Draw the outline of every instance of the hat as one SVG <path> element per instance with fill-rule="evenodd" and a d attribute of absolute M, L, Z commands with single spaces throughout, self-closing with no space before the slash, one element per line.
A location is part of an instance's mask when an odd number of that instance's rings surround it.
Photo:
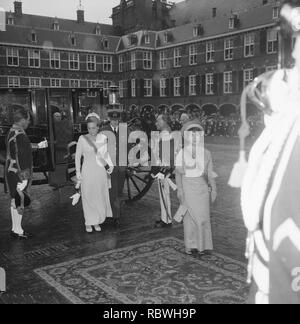
<path fill-rule="evenodd" d="M 17 208 L 22 207 L 22 208 L 26 208 L 26 207 L 30 206 L 31 202 L 31 200 L 27 192 L 25 191 L 17 191 L 15 197 L 15 203 Z"/>
<path fill-rule="evenodd" d="M 204 130 L 200 123 L 201 122 L 198 122 L 194 120 L 194 121 L 187 122 L 182 128 L 183 129 L 181 131 L 183 136 L 185 132 L 190 130 L 196 128 L 203 132 Z"/>
<path fill-rule="evenodd" d="M 121 111 L 115 110 L 110 111 L 108 113 L 108 117 L 114 120 L 117 120 L 121 118 Z"/>

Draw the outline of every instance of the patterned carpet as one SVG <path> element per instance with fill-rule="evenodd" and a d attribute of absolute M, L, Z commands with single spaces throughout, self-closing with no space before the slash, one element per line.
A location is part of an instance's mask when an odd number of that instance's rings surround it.
<path fill-rule="evenodd" d="M 121 303 L 128 304 L 240 304 L 245 303 L 248 295 L 248 287 L 246 283 L 246 265 L 217 253 L 203 258 L 195 258 L 184 254 L 183 242 L 173 237 L 107 252 L 50 266 L 35 270 L 38 275 L 61 294 L 70 302 L 76 304 L 117 304 Z"/>

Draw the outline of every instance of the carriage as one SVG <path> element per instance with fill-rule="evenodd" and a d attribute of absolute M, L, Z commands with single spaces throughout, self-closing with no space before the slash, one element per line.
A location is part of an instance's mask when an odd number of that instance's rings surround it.
<path fill-rule="evenodd" d="M 80 135 L 87 133 L 86 116 L 91 112 L 95 112 L 100 116 L 104 124 L 108 109 L 114 106 L 109 104 L 116 101 L 116 88 L 112 87 L 107 90 L 100 88 L 87 89 L 79 88 L 74 89 L 64 88 L 16 88 L 0 89 L 0 180 L 6 192 L 5 176 L 4 172 L 6 156 L 5 138 L 12 124 L 12 117 L 13 109 L 17 106 L 24 106 L 30 111 L 31 119 L 31 124 L 27 132 L 32 144 L 47 140 L 48 144 L 47 148 L 33 150 L 34 170 L 33 185 L 43 185 L 48 184 L 54 187 L 59 188 L 72 185 L 72 178 L 75 174 L 74 154 L 77 141 Z M 136 165 L 126 167 L 126 179 L 124 189 L 124 196 L 127 203 L 135 202 L 143 197 L 149 190 L 153 184 L 152 171 L 151 167 Z M 149 125 L 140 117 L 136 117 L 128 122 L 128 129 L 149 131 Z M 56 121 L 57 112 L 61 119 Z"/>

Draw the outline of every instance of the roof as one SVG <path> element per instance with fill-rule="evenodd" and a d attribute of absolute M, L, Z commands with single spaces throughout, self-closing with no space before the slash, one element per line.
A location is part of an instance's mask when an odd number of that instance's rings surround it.
<path fill-rule="evenodd" d="M 33 28 L 31 27 L 37 28 L 50 29 L 51 31 L 54 21 L 57 21 L 59 24 L 60 30 L 65 31 L 90 34 L 95 34 L 95 30 L 97 26 L 100 26 L 102 35 L 115 35 L 115 31 L 113 26 L 108 24 L 100 24 L 96 22 L 90 22 L 78 23 L 77 20 L 64 19 L 55 17 L 42 16 L 38 15 L 23 14 L 19 17 L 17 17 L 13 14 L 15 13 L 7 12 L 7 16 L 12 15 L 15 21 L 15 25 Z"/>
<path fill-rule="evenodd" d="M 7 25 L 7 32 L 0 33 L 0 43 L 5 43 L 17 45 L 25 45 L 44 48 L 71 49 L 81 51 L 104 52 L 102 51 L 111 52 L 115 52 L 119 42 L 119 37 L 111 36 L 99 36 L 91 34 L 74 33 L 76 40 L 76 46 L 72 46 L 70 37 L 73 33 L 62 31 L 56 31 L 47 29 L 35 28 L 21 26 Z M 35 31 L 37 35 L 37 42 L 32 43 L 31 36 L 32 31 Z M 105 49 L 103 40 L 107 39 L 109 43 L 109 47 Z"/>

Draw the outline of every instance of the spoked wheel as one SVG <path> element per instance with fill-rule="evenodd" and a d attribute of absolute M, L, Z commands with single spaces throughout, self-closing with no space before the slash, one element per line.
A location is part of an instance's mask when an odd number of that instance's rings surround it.
<path fill-rule="evenodd" d="M 152 171 L 151 167 L 128 167 L 126 171 L 126 175 L 124 192 L 128 198 L 127 197 L 126 203 L 132 203 L 137 201 L 144 197 L 150 189 L 154 181 L 154 180 L 151 176 Z"/>

